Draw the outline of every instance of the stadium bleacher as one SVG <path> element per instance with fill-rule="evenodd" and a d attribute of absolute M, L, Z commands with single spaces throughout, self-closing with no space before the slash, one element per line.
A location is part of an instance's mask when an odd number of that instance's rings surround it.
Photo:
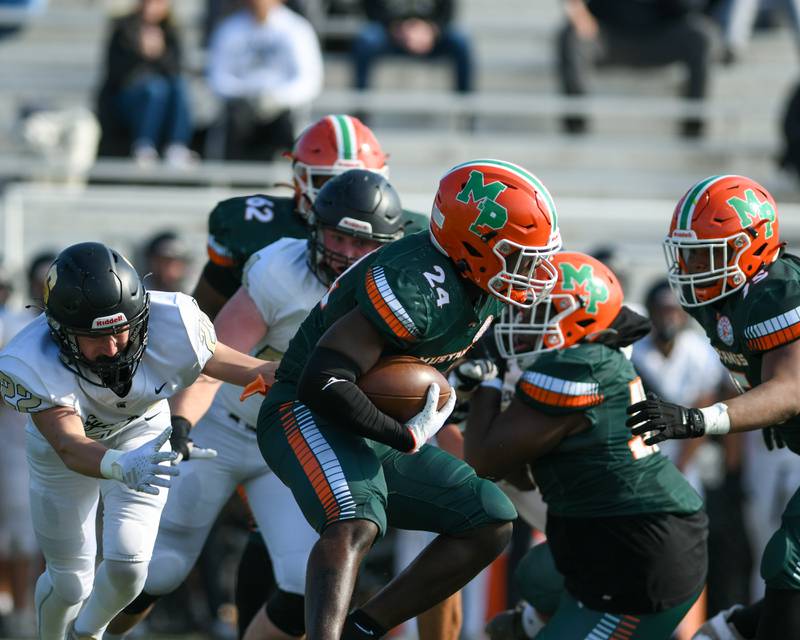
<path fill-rule="evenodd" d="M 331 112 L 369 111 L 377 135 L 391 155 L 392 179 L 410 206 L 426 210 L 438 176 L 451 164 L 470 157 L 491 156 L 516 161 L 539 175 L 561 205 L 567 241 L 576 248 L 598 240 L 594 222 L 601 211 L 629 212 L 616 241 L 635 244 L 646 239 L 629 230 L 652 223 L 652 243 L 658 242 L 677 196 L 698 177 L 715 173 L 746 173 L 761 180 L 784 206 L 800 199 L 796 186 L 776 172 L 774 159 L 779 147 L 779 121 L 785 99 L 796 77 L 786 71 L 796 54 L 789 30 L 780 29 L 756 37 L 740 64 L 714 67 L 710 99 L 698 106 L 676 97 L 682 76 L 676 67 L 653 71 L 605 70 L 592 97 L 567 99 L 558 94 L 554 71 L 554 36 L 561 23 L 559 2 L 504 0 L 493 3 L 490 16 L 481 0 L 463 0 L 458 19 L 474 40 L 477 65 L 477 92 L 462 97 L 450 91 L 450 70 L 444 63 L 416 64 L 391 59 L 378 63 L 373 90 L 360 94 L 350 89 L 351 67 L 345 53 L 326 55 L 325 91 L 312 106 L 312 117 Z M 17 37 L 0 41 L 0 126 L 10 134 L 0 137 L 0 182 L 47 180 L 46 194 L 56 193 L 63 170 L 25 155 L 14 132 L 18 110 L 28 104 L 91 107 L 101 68 L 107 16 L 128 6 L 121 0 L 59 0 Z M 141 169 L 126 159 L 99 159 L 89 173 L 90 181 L 121 183 L 111 216 L 148 218 L 142 203 L 171 202 L 166 185 L 178 185 L 195 217 L 186 217 L 187 229 L 199 229 L 217 193 L 251 191 L 288 179 L 288 164 L 250 165 L 205 162 L 195 170 Z M 213 118 L 217 104 L 202 80 L 203 52 L 200 46 L 203 1 L 185 0 L 174 4 L 185 38 L 196 117 L 201 124 Z M 6 189 L 2 243 L 8 266 L 15 270 L 29 247 L 14 244 L 8 230 L 21 226 L 31 233 L 36 187 Z M 71 218 L 82 198 L 89 211 L 116 189 L 91 185 L 80 192 L 69 186 L 63 199 L 43 195 L 51 216 L 58 211 Z M 568 107 L 592 116 L 592 134 L 571 139 L 558 131 L 558 117 Z M 703 139 L 687 142 L 676 135 L 677 121 L 685 115 L 700 112 L 709 119 L 708 133 Z M 346 15 L 320 25 L 321 33 L 340 36 L 354 33 L 359 21 Z M 660 259 L 651 245 L 642 249 L 648 271 L 660 269 Z M 653 215 L 643 216 L 633 204 L 643 199 L 653 204 Z M 95 229 L 89 216 L 85 227 L 77 226 L 77 234 Z M 473 116 L 471 128 L 465 128 L 466 116 Z M 23 192 L 22 208 L 13 201 Z"/>

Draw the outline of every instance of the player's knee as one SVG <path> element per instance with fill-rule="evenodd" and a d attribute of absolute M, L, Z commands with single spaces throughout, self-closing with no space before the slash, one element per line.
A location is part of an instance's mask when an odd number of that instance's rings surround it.
<path fill-rule="evenodd" d="M 91 569 L 80 571 L 61 571 L 48 567 L 48 573 L 54 593 L 62 600 L 70 605 L 76 605 L 88 598 L 92 590 L 94 573 Z"/>
<path fill-rule="evenodd" d="M 278 629 L 288 635 L 299 637 L 305 635 L 304 604 L 304 599 L 303 595 L 287 592 L 279 589 L 267 600 L 266 612 L 269 619 Z"/>
<path fill-rule="evenodd" d="M 119 595 L 129 600 L 135 598 L 143 589 L 147 575 L 147 562 L 127 562 L 107 559 L 103 561 L 103 566 L 108 578 L 109 582 Z"/>
<path fill-rule="evenodd" d="M 778 589 L 785 589 L 800 590 L 800 579 L 797 573 L 797 568 L 800 564 L 800 541 L 787 526 L 786 521 L 782 526 L 775 532 L 766 546 L 762 558 L 760 570 L 767 587 Z"/>
<path fill-rule="evenodd" d="M 372 545 L 378 533 L 378 526 L 371 521 L 363 519 L 352 519 L 334 522 L 323 531 L 320 537 L 320 542 L 327 544 L 332 544 L 338 547 L 347 549 L 357 553 L 366 553 Z"/>
<path fill-rule="evenodd" d="M 144 589 L 149 593 L 156 595 L 163 595 L 173 592 L 184 580 L 192 568 L 189 561 L 181 555 L 173 552 L 166 552 L 153 557 L 150 563 L 151 570 L 147 574 Z"/>
<path fill-rule="evenodd" d="M 478 493 L 485 516 L 488 521 L 510 523 L 517 518 L 517 513 L 513 504 L 510 500 L 496 484 L 487 480 L 478 478 L 479 486 Z"/>

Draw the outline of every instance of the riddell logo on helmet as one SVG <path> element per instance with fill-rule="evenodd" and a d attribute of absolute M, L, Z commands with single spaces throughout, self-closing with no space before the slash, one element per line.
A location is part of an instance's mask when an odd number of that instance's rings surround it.
<path fill-rule="evenodd" d="M 696 233 L 690 229 L 687 230 L 683 229 L 675 229 L 672 234 L 672 238 L 683 239 L 697 239 Z"/>
<path fill-rule="evenodd" d="M 355 219 L 348 217 L 343 217 L 337 225 L 338 228 L 347 229 L 357 232 L 371 234 L 372 232 L 372 225 L 368 222 Z"/>
<path fill-rule="evenodd" d="M 92 329 L 105 328 L 119 325 L 127 323 L 128 321 L 124 313 L 121 312 L 110 316 L 95 318 L 92 323 Z"/>

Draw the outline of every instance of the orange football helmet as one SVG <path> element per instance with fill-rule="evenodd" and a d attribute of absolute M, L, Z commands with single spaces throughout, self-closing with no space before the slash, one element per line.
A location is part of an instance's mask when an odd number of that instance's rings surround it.
<path fill-rule="evenodd" d="M 561 246 L 555 206 L 550 194 L 540 180 L 520 166 L 500 160 L 482 159 L 460 164 L 452 168 L 441 178 L 432 208 L 430 232 L 434 245 L 453 260 L 463 276 L 485 291 L 513 305 L 529 308 L 555 284 L 556 272 L 549 259 Z"/>
<path fill-rule="evenodd" d="M 296 140 L 292 152 L 286 154 L 293 162 L 293 176 L 298 212 L 305 218 L 309 217 L 314 199 L 325 181 L 348 170 L 357 168 L 371 170 L 388 178 L 387 159 L 372 131 L 357 118 L 346 115 L 328 115 L 307 127 Z"/>
<path fill-rule="evenodd" d="M 590 341 L 601 332 L 611 326 L 621 309 L 623 301 L 623 291 L 615 274 L 605 265 L 591 256 L 576 252 L 560 252 L 551 259 L 558 272 L 558 279 L 552 291 L 541 299 L 529 310 L 518 310 L 506 306 L 495 326 L 495 338 L 501 355 L 506 358 L 518 358 L 544 351 L 567 348 L 582 341 Z"/>
<path fill-rule="evenodd" d="M 693 307 L 709 304 L 735 292 L 764 267 L 776 260 L 781 247 L 776 203 L 768 191 L 754 180 L 738 175 L 711 176 L 695 184 L 679 201 L 674 211 L 668 237 L 663 241 L 668 270 L 668 279 L 682 306 Z"/>

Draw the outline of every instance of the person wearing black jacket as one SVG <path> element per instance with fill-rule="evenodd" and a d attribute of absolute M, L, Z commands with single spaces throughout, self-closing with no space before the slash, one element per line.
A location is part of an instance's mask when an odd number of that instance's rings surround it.
<path fill-rule="evenodd" d="M 377 57 L 388 54 L 427 58 L 445 56 L 452 58 L 455 66 L 455 87 L 460 93 L 472 91 L 473 79 L 473 67 L 471 45 L 466 35 L 452 25 L 455 4 L 453 0 L 370 0 L 363 2 L 364 12 L 369 22 L 356 37 L 353 46 L 353 52 L 356 89 L 366 89 L 369 83 L 369 75 L 373 62 Z"/>
<path fill-rule="evenodd" d="M 563 0 L 567 20 L 558 37 L 557 49 L 559 82 L 565 95 L 586 95 L 592 68 L 598 64 L 634 67 L 661 67 L 678 62 L 686 69 L 685 97 L 699 102 L 707 96 L 712 59 L 719 35 L 712 21 L 701 12 L 701 0 Z M 681 123 L 680 134 L 688 138 L 697 138 L 703 134 L 704 121 L 696 116 L 687 114 Z M 583 114 L 567 114 L 562 123 L 566 133 L 577 134 L 585 132 L 587 124 Z"/>
<path fill-rule="evenodd" d="M 172 22 L 170 12 L 170 0 L 139 0 L 138 7 L 133 12 L 114 21 L 107 51 L 105 78 L 100 91 L 99 104 L 101 120 L 116 119 L 124 128 L 132 141 L 131 150 L 133 157 L 141 164 L 150 164 L 158 158 L 158 149 L 163 148 L 166 161 L 178 165 L 191 162 L 193 157 L 187 146 L 192 134 L 192 128 L 188 94 L 181 73 L 182 52 L 178 33 Z"/>

